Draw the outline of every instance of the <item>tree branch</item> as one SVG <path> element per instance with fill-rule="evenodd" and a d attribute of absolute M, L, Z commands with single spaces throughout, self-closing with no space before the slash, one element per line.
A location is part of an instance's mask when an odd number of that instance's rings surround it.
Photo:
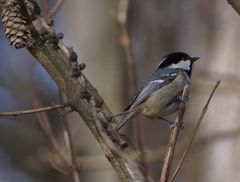
<path fill-rule="evenodd" d="M 205 105 L 202 110 L 202 112 L 199 118 L 195 127 L 192 135 L 186 149 L 183 154 L 173 174 L 171 178 L 170 177 L 170 182 L 173 182 L 181 167 L 183 163 L 183 161 L 184 161 L 191 146 L 194 138 L 195 137 L 199 127 L 208 108 L 208 106 L 216 90 L 220 83 L 220 81 L 217 81 L 207 101 Z"/>
<path fill-rule="evenodd" d="M 125 56 L 126 67 L 128 80 L 128 96 L 129 98 L 134 97 L 138 90 L 137 81 L 136 65 L 134 61 L 134 58 L 132 49 L 132 45 L 127 27 L 128 11 L 129 4 L 129 0 L 118 0 L 117 8 L 116 13 L 116 20 L 118 24 L 119 30 L 119 34 L 120 44 L 124 50 Z M 143 149 L 143 146 L 141 138 L 141 127 L 140 122 L 138 122 L 138 120 L 136 116 L 131 123 L 131 133 L 133 137 L 135 145 L 141 150 Z M 143 162 L 143 165 L 145 165 L 145 158 L 144 153 L 141 153 L 141 158 Z"/>
<path fill-rule="evenodd" d="M 69 106 L 63 104 L 59 104 L 54 106 L 49 106 L 36 109 L 24 110 L 20 111 L 4 112 L 0 112 L 0 116 L 15 116 L 15 117 L 17 116 L 30 114 L 42 112 L 54 110 L 64 108 Z"/>
<path fill-rule="evenodd" d="M 49 11 L 47 16 L 52 17 L 56 14 L 62 5 L 64 1 L 65 0 L 57 0 L 57 1 L 54 7 L 50 10 Z"/>
<path fill-rule="evenodd" d="M 116 15 L 116 19 L 119 26 L 119 34 L 120 44 L 122 47 L 124 51 L 126 57 L 125 62 L 126 60 L 127 69 L 127 73 L 129 80 L 129 96 L 132 97 L 137 93 L 137 80 L 136 68 L 133 57 L 132 47 L 130 37 L 127 28 L 127 19 L 128 13 L 129 0 L 118 0 L 117 10 Z"/>
<path fill-rule="evenodd" d="M 240 15 L 240 0 L 227 0 L 230 5 L 234 8 L 239 15 Z"/>
<path fill-rule="evenodd" d="M 134 171 L 135 175 L 135 179 L 131 179 L 134 181 L 148 181 L 151 179 L 146 179 L 142 166 L 132 158 L 130 153 L 126 154 L 122 149 L 117 147 L 113 142 L 106 132 L 104 132 L 103 124 L 106 119 L 105 116 L 100 113 L 100 109 L 96 107 L 96 102 L 92 96 L 91 100 L 92 108 L 92 112 L 96 125 L 99 135 L 101 135 L 104 142 L 111 150 L 114 154 L 126 162 L 127 169 L 130 171 Z"/>
<path fill-rule="evenodd" d="M 69 157 L 70 155 L 71 164 L 73 168 L 72 173 L 74 182 L 80 182 L 80 175 L 79 177 L 80 170 L 77 164 L 76 157 L 74 149 L 73 142 L 72 134 L 69 121 L 69 118 L 67 114 L 65 114 L 63 115 L 64 129 L 64 137 L 67 149 L 68 149 Z M 65 99 L 64 94 L 60 91 L 59 90 L 59 94 L 61 102 L 63 102 Z"/>
<path fill-rule="evenodd" d="M 46 16 L 49 12 L 48 0 L 42 0 L 43 8 L 43 15 Z"/>
<path fill-rule="evenodd" d="M 49 159 L 53 167 L 55 168 L 62 173 L 66 174 L 70 173 L 73 169 L 73 168 L 70 161 L 67 159 L 61 149 L 60 145 L 53 132 L 52 129 L 48 116 L 47 117 L 46 113 L 38 113 L 40 112 L 36 113 L 36 117 L 40 125 L 46 134 L 53 147 L 61 162 L 56 163 L 51 159 Z M 35 107 L 39 107 L 40 105 L 40 101 L 34 98 L 32 100 L 32 105 Z M 61 167 L 60 165 L 61 163 Z"/>
<path fill-rule="evenodd" d="M 185 110 L 185 103 L 183 102 L 181 102 L 179 107 L 178 114 L 178 115 L 175 122 L 176 125 L 172 131 L 170 137 L 168 145 L 168 149 L 164 159 L 164 163 L 162 169 L 160 178 L 160 182 L 167 182 L 169 177 L 172 161 L 175 149 L 175 148 L 180 130 L 181 130 L 182 122 Z M 189 89 L 188 85 L 187 85 L 185 86 L 184 87 L 183 93 L 182 95 L 182 99 L 183 99 L 187 96 Z"/>
<path fill-rule="evenodd" d="M 70 50 L 63 43 L 62 41 L 58 40 L 58 46 L 60 49 L 56 50 L 56 47 L 55 47 L 42 38 L 40 34 L 37 30 L 39 30 L 43 27 L 47 24 L 42 17 L 38 17 L 33 21 L 33 26 L 36 30 L 27 40 L 27 49 L 38 61 L 46 70 L 49 74 L 55 81 L 63 93 L 65 93 L 71 107 L 80 115 L 91 131 L 97 140 L 102 149 L 106 156 L 109 161 L 115 169 L 117 173 L 120 177 L 122 181 L 134 181 L 134 179 L 138 179 L 138 173 L 135 173 L 134 169 L 129 170 L 128 163 L 113 152 L 104 141 L 102 137 L 98 131 L 92 115 L 90 102 L 90 98 L 94 97 L 101 110 L 101 113 L 107 117 L 105 118 L 110 118 L 112 114 L 108 107 L 104 102 L 102 98 L 97 91 L 88 80 L 80 71 L 79 77 L 73 76 L 72 59 L 68 58 L 76 56 L 73 54 L 68 57 L 68 53 L 63 50 Z M 139 161 L 139 157 L 130 145 L 124 139 L 117 134 L 114 137 L 115 145 L 121 148 L 125 154 L 131 153 L 131 159 L 141 166 L 141 164 Z M 106 121 L 108 122 L 107 127 L 103 129 L 107 133 L 109 133 L 117 122 L 115 119 L 113 119 Z M 149 177 L 144 173 L 145 181 L 149 181 Z M 51 32 L 48 31 L 51 36 L 51 33 L 56 31 L 51 27 Z M 2 9 L 2 5 L 1 0 L 0 5 L 0 9 Z M 62 50 L 62 47 L 67 48 Z"/>

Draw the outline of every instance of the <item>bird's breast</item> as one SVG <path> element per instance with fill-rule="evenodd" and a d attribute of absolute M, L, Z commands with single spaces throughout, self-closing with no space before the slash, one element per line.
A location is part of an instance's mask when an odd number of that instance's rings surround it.
<path fill-rule="evenodd" d="M 178 99 L 181 95 L 184 87 L 185 85 L 189 85 L 189 87 L 191 83 L 190 80 L 186 74 L 181 71 L 180 71 L 175 79 L 169 84 L 162 87 L 156 91 L 147 99 L 143 105 L 143 108 L 142 113 L 146 116 L 152 118 L 158 118 L 158 117 L 170 114 L 174 112 L 178 109 L 180 103 Z"/>

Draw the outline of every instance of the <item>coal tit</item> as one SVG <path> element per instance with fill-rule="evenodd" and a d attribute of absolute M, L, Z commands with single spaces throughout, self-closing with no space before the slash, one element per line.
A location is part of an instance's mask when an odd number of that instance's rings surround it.
<path fill-rule="evenodd" d="M 191 76 L 192 66 L 195 61 L 199 59 L 199 57 L 191 57 L 185 53 L 181 52 L 177 52 L 166 55 L 157 67 L 155 71 L 146 82 L 142 88 L 138 93 L 133 99 L 125 110 L 128 113 L 123 116 L 122 121 L 116 125 L 115 130 L 118 130 L 127 123 L 128 120 L 137 114 L 140 113 L 149 118 L 161 118 L 165 116 L 173 113 L 178 110 L 179 105 L 182 92 L 185 85 L 191 86 Z"/>

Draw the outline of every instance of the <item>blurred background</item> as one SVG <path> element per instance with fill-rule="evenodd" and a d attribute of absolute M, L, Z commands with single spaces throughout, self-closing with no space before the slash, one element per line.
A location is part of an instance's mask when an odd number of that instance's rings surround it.
<path fill-rule="evenodd" d="M 79 62 L 85 62 L 87 66 L 84 73 L 98 90 L 114 113 L 119 113 L 126 107 L 133 93 L 131 89 L 133 85 L 129 78 L 129 72 L 136 70 L 134 82 L 139 88 L 155 68 L 163 56 L 174 51 L 182 51 L 201 58 L 194 66 L 192 79 L 193 87 L 184 118 L 184 128 L 181 132 L 174 160 L 174 164 L 178 161 L 191 134 L 197 119 L 216 81 L 221 79 L 221 84 L 213 98 L 193 145 L 176 181 L 193 181 L 198 182 L 209 181 L 213 182 L 230 181 L 234 182 L 240 180 L 240 126 L 239 121 L 240 101 L 240 74 L 239 70 L 240 66 L 240 41 L 239 37 L 240 27 L 240 18 L 227 1 L 189 0 L 129 0 L 127 27 L 132 45 L 134 69 L 129 69 L 126 59 L 125 52 L 120 43 L 121 28 L 116 20 L 117 1 L 103 0 L 66 0 L 54 18 L 56 30 L 65 34 L 64 41 L 68 46 L 73 46 L 79 57 Z M 49 121 L 60 144 L 64 148 L 62 136 L 63 120 L 57 112 L 49 112 L 40 117 L 36 115 L 28 115 L 17 117 L 0 117 L 0 182 L 29 182 L 56 181 L 61 182 L 72 181 L 71 175 L 65 175 L 56 170 L 54 166 L 54 150 L 45 131 L 41 127 L 41 117 Z M 59 90 L 47 73 L 29 53 L 24 49 L 17 50 L 11 47 L 5 37 L 1 23 L 0 34 L 1 65 L 0 70 L 0 112 L 28 109 L 59 103 Z M 80 181 L 119 181 L 118 177 L 104 156 L 99 146 L 80 117 L 73 113 L 69 115 L 75 151 L 80 169 Z M 164 148 L 167 144 L 170 131 L 169 124 L 157 120 L 151 121 L 139 116 L 136 121 L 131 121 L 121 132 L 126 134 L 133 145 L 140 150 L 144 150 L 143 155 L 149 175 L 158 182 L 164 153 Z M 56 1 L 49 1 L 49 8 L 53 7 Z M 41 6 L 44 2 L 38 1 Z M 169 118 L 175 119 L 175 115 Z"/>

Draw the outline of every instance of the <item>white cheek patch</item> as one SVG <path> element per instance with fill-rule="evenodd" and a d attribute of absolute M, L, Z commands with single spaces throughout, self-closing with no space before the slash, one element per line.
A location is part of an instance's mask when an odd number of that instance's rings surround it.
<path fill-rule="evenodd" d="M 149 84 L 154 83 L 159 83 L 160 84 L 164 82 L 166 80 L 158 79 L 160 80 L 156 80 L 149 82 Z"/>
<path fill-rule="evenodd" d="M 191 61 L 189 60 L 181 60 L 180 62 L 176 64 L 172 64 L 169 66 L 167 67 L 170 68 L 179 68 L 184 70 L 188 70 L 189 71 L 191 69 L 190 64 L 191 66 Z"/>

